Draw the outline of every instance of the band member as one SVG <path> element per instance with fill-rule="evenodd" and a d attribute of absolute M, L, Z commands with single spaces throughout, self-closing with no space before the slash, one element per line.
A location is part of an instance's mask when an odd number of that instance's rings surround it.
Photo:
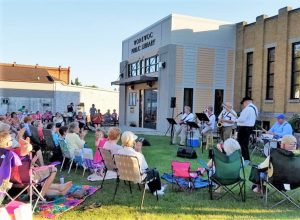
<path fill-rule="evenodd" d="M 176 129 L 173 139 L 173 142 L 171 143 L 176 144 L 177 142 L 177 138 L 180 134 L 180 145 L 185 145 L 185 143 L 187 135 L 187 126 L 186 122 L 190 121 L 194 121 L 195 119 L 195 117 L 193 113 L 191 113 L 191 108 L 189 106 L 185 106 L 184 109 L 184 113 L 181 118 L 181 120 L 177 123 L 181 126 Z"/>
<path fill-rule="evenodd" d="M 291 124 L 285 120 L 285 115 L 283 114 L 279 114 L 277 117 L 277 121 L 271 128 L 267 133 L 270 134 L 274 135 L 275 138 L 281 138 L 286 135 L 291 135 L 293 134 L 293 130 Z"/>
<path fill-rule="evenodd" d="M 205 123 L 202 127 L 201 135 L 203 135 L 203 144 L 207 143 L 206 142 L 206 136 L 212 132 L 214 130 L 215 126 L 216 117 L 213 112 L 213 108 L 212 106 L 208 106 L 205 112 L 209 120 L 209 121 Z"/>
<path fill-rule="evenodd" d="M 248 165 L 250 161 L 250 157 L 248 147 L 250 134 L 252 133 L 254 125 L 255 125 L 256 119 L 258 115 L 258 110 L 256 106 L 252 103 L 253 100 L 249 97 L 244 97 L 241 102 L 242 106 L 243 104 L 243 109 L 238 119 L 236 120 L 238 128 L 238 136 L 237 138 L 239 143 L 241 147 L 242 155 L 243 156 L 245 165 Z"/>
<path fill-rule="evenodd" d="M 218 119 L 218 123 L 221 123 L 220 134 L 221 139 L 223 142 L 227 139 L 231 137 L 232 132 L 234 125 L 237 113 L 233 110 L 232 105 L 230 102 L 226 102 L 223 106 L 223 109 L 221 113 L 219 114 Z"/>

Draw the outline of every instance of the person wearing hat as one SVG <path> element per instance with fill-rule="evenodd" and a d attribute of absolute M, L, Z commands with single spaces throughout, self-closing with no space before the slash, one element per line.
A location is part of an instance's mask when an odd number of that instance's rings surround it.
<path fill-rule="evenodd" d="M 136 142 L 137 137 L 133 132 L 129 131 L 125 131 L 121 136 L 121 140 L 123 148 L 118 151 L 117 154 L 123 155 L 134 156 L 138 158 L 139 163 L 140 167 L 140 171 L 143 175 L 143 178 L 145 178 L 150 181 L 147 185 L 151 193 L 155 194 L 156 196 L 156 190 L 158 195 L 164 195 L 164 191 L 166 187 L 166 185 L 162 185 L 161 182 L 159 172 L 155 169 L 153 169 L 149 168 L 144 156 L 141 152 L 142 143 L 140 142 Z"/>
<path fill-rule="evenodd" d="M 275 122 L 271 128 L 267 133 L 273 135 L 277 138 L 281 138 L 286 135 L 291 135 L 293 134 L 293 130 L 291 125 L 290 124 L 290 123 L 285 120 L 285 116 L 284 114 L 280 114 L 275 118 L 277 118 L 277 122 Z"/>
<path fill-rule="evenodd" d="M 249 138 L 253 130 L 258 114 L 258 110 L 256 106 L 252 103 L 252 98 L 247 96 L 242 99 L 241 104 L 243 105 L 243 109 L 239 116 L 236 120 L 238 128 L 238 135 L 237 139 L 241 147 L 242 155 L 244 159 L 245 166 L 249 164 L 250 160 L 250 156 L 248 147 L 249 143 Z"/>

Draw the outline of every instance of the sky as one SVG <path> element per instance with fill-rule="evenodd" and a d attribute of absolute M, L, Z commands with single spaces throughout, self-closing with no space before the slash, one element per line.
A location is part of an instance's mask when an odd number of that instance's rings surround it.
<path fill-rule="evenodd" d="M 278 14 L 278 9 L 288 6 L 300 8 L 300 0 L 105 0 L 0 0 L 0 62 L 34 65 L 71 67 L 71 79 L 78 77 L 83 85 L 96 85 L 102 88 L 111 88 L 110 83 L 118 79 L 119 73 L 119 64 L 121 60 L 121 48 L 123 40 L 172 13 L 182 14 L 217 20 L 221 20 L 235 23 L 243 21 L 250 23 L 255 21 L 256 17 L 263 14 L 270 16 Z"/>

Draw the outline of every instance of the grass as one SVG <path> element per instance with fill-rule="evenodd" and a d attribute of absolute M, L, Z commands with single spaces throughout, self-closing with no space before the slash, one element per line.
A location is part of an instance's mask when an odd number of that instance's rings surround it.
<path fill-rule="evenodd" d="M 108 180 L 104 182 L 104 187 L 85 201 L 84 206 L 96 202 L 102 202 L 102 207 L 93 210 L 81 211 L 74 209 L 65 213 L 58 218 L 62 220 L 77 219 L 93 220 L 98 219 L 143 219 L 147 220 L 160 219 L 253 219 L 300 219 L 299 211 L 287 204 L 274 209 L 266 208 L 259 197 L 250 190 L 251 185 L 248 180 L 246 191 L 247 199 L 246 203 L 239 202 L 230 197 L 225 197 L 220 200 L 216 200 L 210 201 L 207 189 L 198 189 L 190 193 L 173 191 L 170 184 L 169 185 L 164 196 L 159 198 L 158 203 L 153 195 L 146 193 L 143 210 L 139 210 L 140 198 L 141 194 L 136 185 L 133 188 L 133 194 L 130 194 L 128 186 L 121 182 L 115 201 L 112 203 L 112 199 L 115 186 L 115 180 Z M 165 172 L 170 172 L 170 164 L 171 160 L 191 161 L 193 170 L 200 166 L 196 160 L 183 159 L 175 157 L 177 148 L 176 146 L 169 145 L 169 137 L 159 136 L 144 136 L 151 142 L 151 146 L 143 148 L 143 152 L 150 167 L 155 167 L 159 170 L 161 175 Z M 65 181 L 71 180 L 77 184 L 101 185 L 101 182 L 90 182 L 86 181 L 86 175 L 83 179 L 81 170 L 74 175 L 74 169 L 69 175 L 65 172 Z M 198 158 L 208 160 L 207 151 L 203 154 L 197 149 Z M 89 146 L 93 146 L 93 135 L 89 134 L 87 138 Z M 249 165 L 246 169 L 246 179 L 248 179 L 250 168 Z M 258 162 L 264 159 L 255 156 L 254 160 Z M 35 219 L 42 219 L 42 218 L 35 216 Z"/>

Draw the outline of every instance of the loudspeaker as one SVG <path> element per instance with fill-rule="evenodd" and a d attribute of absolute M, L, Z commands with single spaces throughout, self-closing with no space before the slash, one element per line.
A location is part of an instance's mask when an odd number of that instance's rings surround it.
<path fill-rule="evenodd" d="M 177 157 L 189 158 L 190 159 L 195 159 L 197 158 L 197 154 L 196 154 L 195 150 L 194 150 L 191 148 L 187 148 L 179 147 L 177 151 Z"/>
<path fill-rule="evenodd" d="M 170 108 L 176 108 L 176 97 L 171 97 Z"/>

